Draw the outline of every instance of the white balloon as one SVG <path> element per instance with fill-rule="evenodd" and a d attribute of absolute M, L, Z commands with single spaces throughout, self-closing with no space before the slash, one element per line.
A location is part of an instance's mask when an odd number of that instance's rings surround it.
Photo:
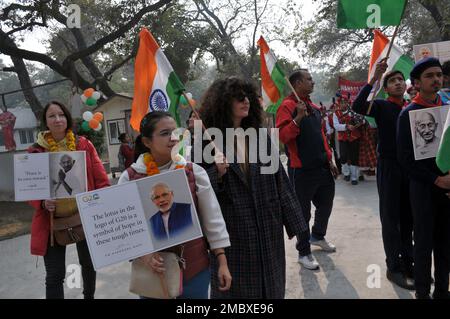
<path fill-rule="evenodd" d="M 81 97 L 81 101 L 84 103 L 86 103 L 87 98 L 84 94 L 79 97 Z"/>
<path fill-rule="evenodd" d="M 92 98 L 95 98 L 93 99 L 98 100 L 101 96 L 100 92 L 96 91 L 94 93 L 93 91 Z"/>
<path fill-rule="evenodd" d="M 102 129 L 102 125 L 100 122 L 98 126 L 95 130 L 94 128 L 94 131 L 100 131 Z"/>
<path fill-rule="evenodd" d="M 93 119 L 93 113 L 89 111 L 87 111 L 83 113 L 83 119 L 88 122 Z"/>
<path fill-rule="evenodd" d="M 188 92 L 187 94 L 186 92 L 186 96 L 189 98 L 187 99 L 192 99 L 192 93 Z"/>

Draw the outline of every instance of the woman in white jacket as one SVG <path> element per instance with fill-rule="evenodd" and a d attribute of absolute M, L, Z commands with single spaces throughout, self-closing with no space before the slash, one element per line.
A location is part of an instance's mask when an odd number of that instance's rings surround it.
<path fill-rule="evenodd" d="M 182 257 L 185 261 L 185 268 L 183 272 L 183 293 L 181 298 L 189 298 L 204 299 L 208 298 L 208 290 L 210 281 L 209 262 L 209 250 L 215 255 L 211 258 L 217 258 L 218 266 L 218 279 L 224 292 L 231 287 L 231 275 L 228 268 L 224 248 L 230 246 L 229 237 L 220 207 L 206 171 L 194 163 L 186 162 L 181 156 L 177 155 L 176 162 L 172 159 L 171 152 L 178 140 L 172 133 L 177 127 L 175 121 L 168 112 L 150 112 L 142 120 L 140 126 L 141 135 L 136 139 L 135 154 L 135 162 L 125 171 L 120 175 L 119 184 L 178 168 L 184 168 L 186 173 L 197 210 L 201 226 L 205 237 L 193 240 L 183 244 Z M 142 261 L 156 273 L 163 273 L 165 269 L 161 256 L 156 252 L 142 257 Z"/>

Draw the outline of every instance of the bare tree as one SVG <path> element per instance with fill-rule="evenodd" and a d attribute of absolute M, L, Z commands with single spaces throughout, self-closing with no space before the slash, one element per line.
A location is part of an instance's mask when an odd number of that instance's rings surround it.
<path fill-rule="evenodd" d="M 25 93 L 26 99 L 37 117 L 42 107 L 32 90 L 30 78 L 23 60 L 33 61 L 43 63 L 59 74 L 72 80 L 75 86 L 84 89 L 97 86 L 107 97 L 115 94 L 108 83 L 108 79 L 117 68 L 129 61 L 132 53 L 124 59 L 103 72 L 98 67 L 92 56 L 99 53 L 103 48 L 120 38 L 125 36 L 131 29 L 137 25 L 146 14 L 159 10 L 165 6 L 169 5 L 172 0 L 161 0 L 151 5 L 147 5 L 145 1 L 127 1 L 138 9 L 125 19 L 119 16 L 118 21 L 107 34 L 90 43 L 85 39 L 91 36 L 83 33 L 81 29 L 67 27 L 68 16 L 62 13 L 67 10 L 68 2 L 53 0 L 41 0 L 39 1 L 22 1 L 23 4 L 13 3 L 3 8 L 0 12 L 0 52 L 11 57 L 14 64 L 14 69 L 18 74 L 21 86 Z M 36 28 L 43 28 L 50 30 L 51 24 L 56 23 L 64 30 L 68 30 L 75 40 L 75 44 L 66 43 L 71 48 L 71 52 L 60 61 L 49 55 L 30 50 L 21 49 L 17 44 L 20 40 L 20 36 L 23 31 L 30 31 Z M 110 5 L 109 10 L 118 10 L 123 9 L 123 2 Z M 79 68 L 79 60 L 87 71 L 89 76 L 81 72 Z"/>

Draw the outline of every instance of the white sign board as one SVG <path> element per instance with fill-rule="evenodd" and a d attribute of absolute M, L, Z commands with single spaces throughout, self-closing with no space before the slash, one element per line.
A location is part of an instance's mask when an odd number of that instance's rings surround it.
<path fill-rule="evenodd" d="M 185 173 L 183 169 L 179 169 L 119 185 L 109 187 L 77 195 L 76 199 L 94 268 L 98 269 L 124 261 L 128 261 L 141 256 L 195 239 L 203 236 L 195 207 Z"/>
<path fill-rule="evenodd" d="M 411 133 L 414 151 L 415 160 L 419 160 L 436 157 L 439 148 L 440 142 L 443 132 L 443 128 L 449 111 L 450 105 L 445 105 L 441 107 L 434 107 L 411 111 L 409 112 Z"/>
<path fill-rule="evenodd" d="M 73 198 L 77 194 L 82 193 L 87 191 L 87 187 L 85 151 L 74 151 L 72 152 L 55 152 L 16 154 L 14 156 L 14 178 L 15 200 L 20 201 L 50 199 L 65 198 Z"/>
<path fill-rule="evenodd" d="M 450 60 L 450 41 L 444 41 L 442 42 L 431 43 L 414 45 L 413 49 L 415 57 L 415 62 L 416 62 L 426 57 L 435 57 L 439 59 L 441 63 Z"/>

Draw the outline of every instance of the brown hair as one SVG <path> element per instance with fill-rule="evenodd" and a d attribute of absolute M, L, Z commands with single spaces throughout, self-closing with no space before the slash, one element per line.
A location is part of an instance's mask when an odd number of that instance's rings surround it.
<path fill-rule="evenodd" d="M 73 128 L 73 120 L 71 115 L 67 108 L 61 102 L 55 101 L 50 101 L 50 102 L 46 104 L 42 113 L 41 122 L 42 129 L 47 130 L 48 128 L 46 118 L 46 114 L 48 110 L 51 105 L 58 105 L 61 109 L 63 111 L 65 118 L 66 116 L 67 126 L 66 131 Z"/>

